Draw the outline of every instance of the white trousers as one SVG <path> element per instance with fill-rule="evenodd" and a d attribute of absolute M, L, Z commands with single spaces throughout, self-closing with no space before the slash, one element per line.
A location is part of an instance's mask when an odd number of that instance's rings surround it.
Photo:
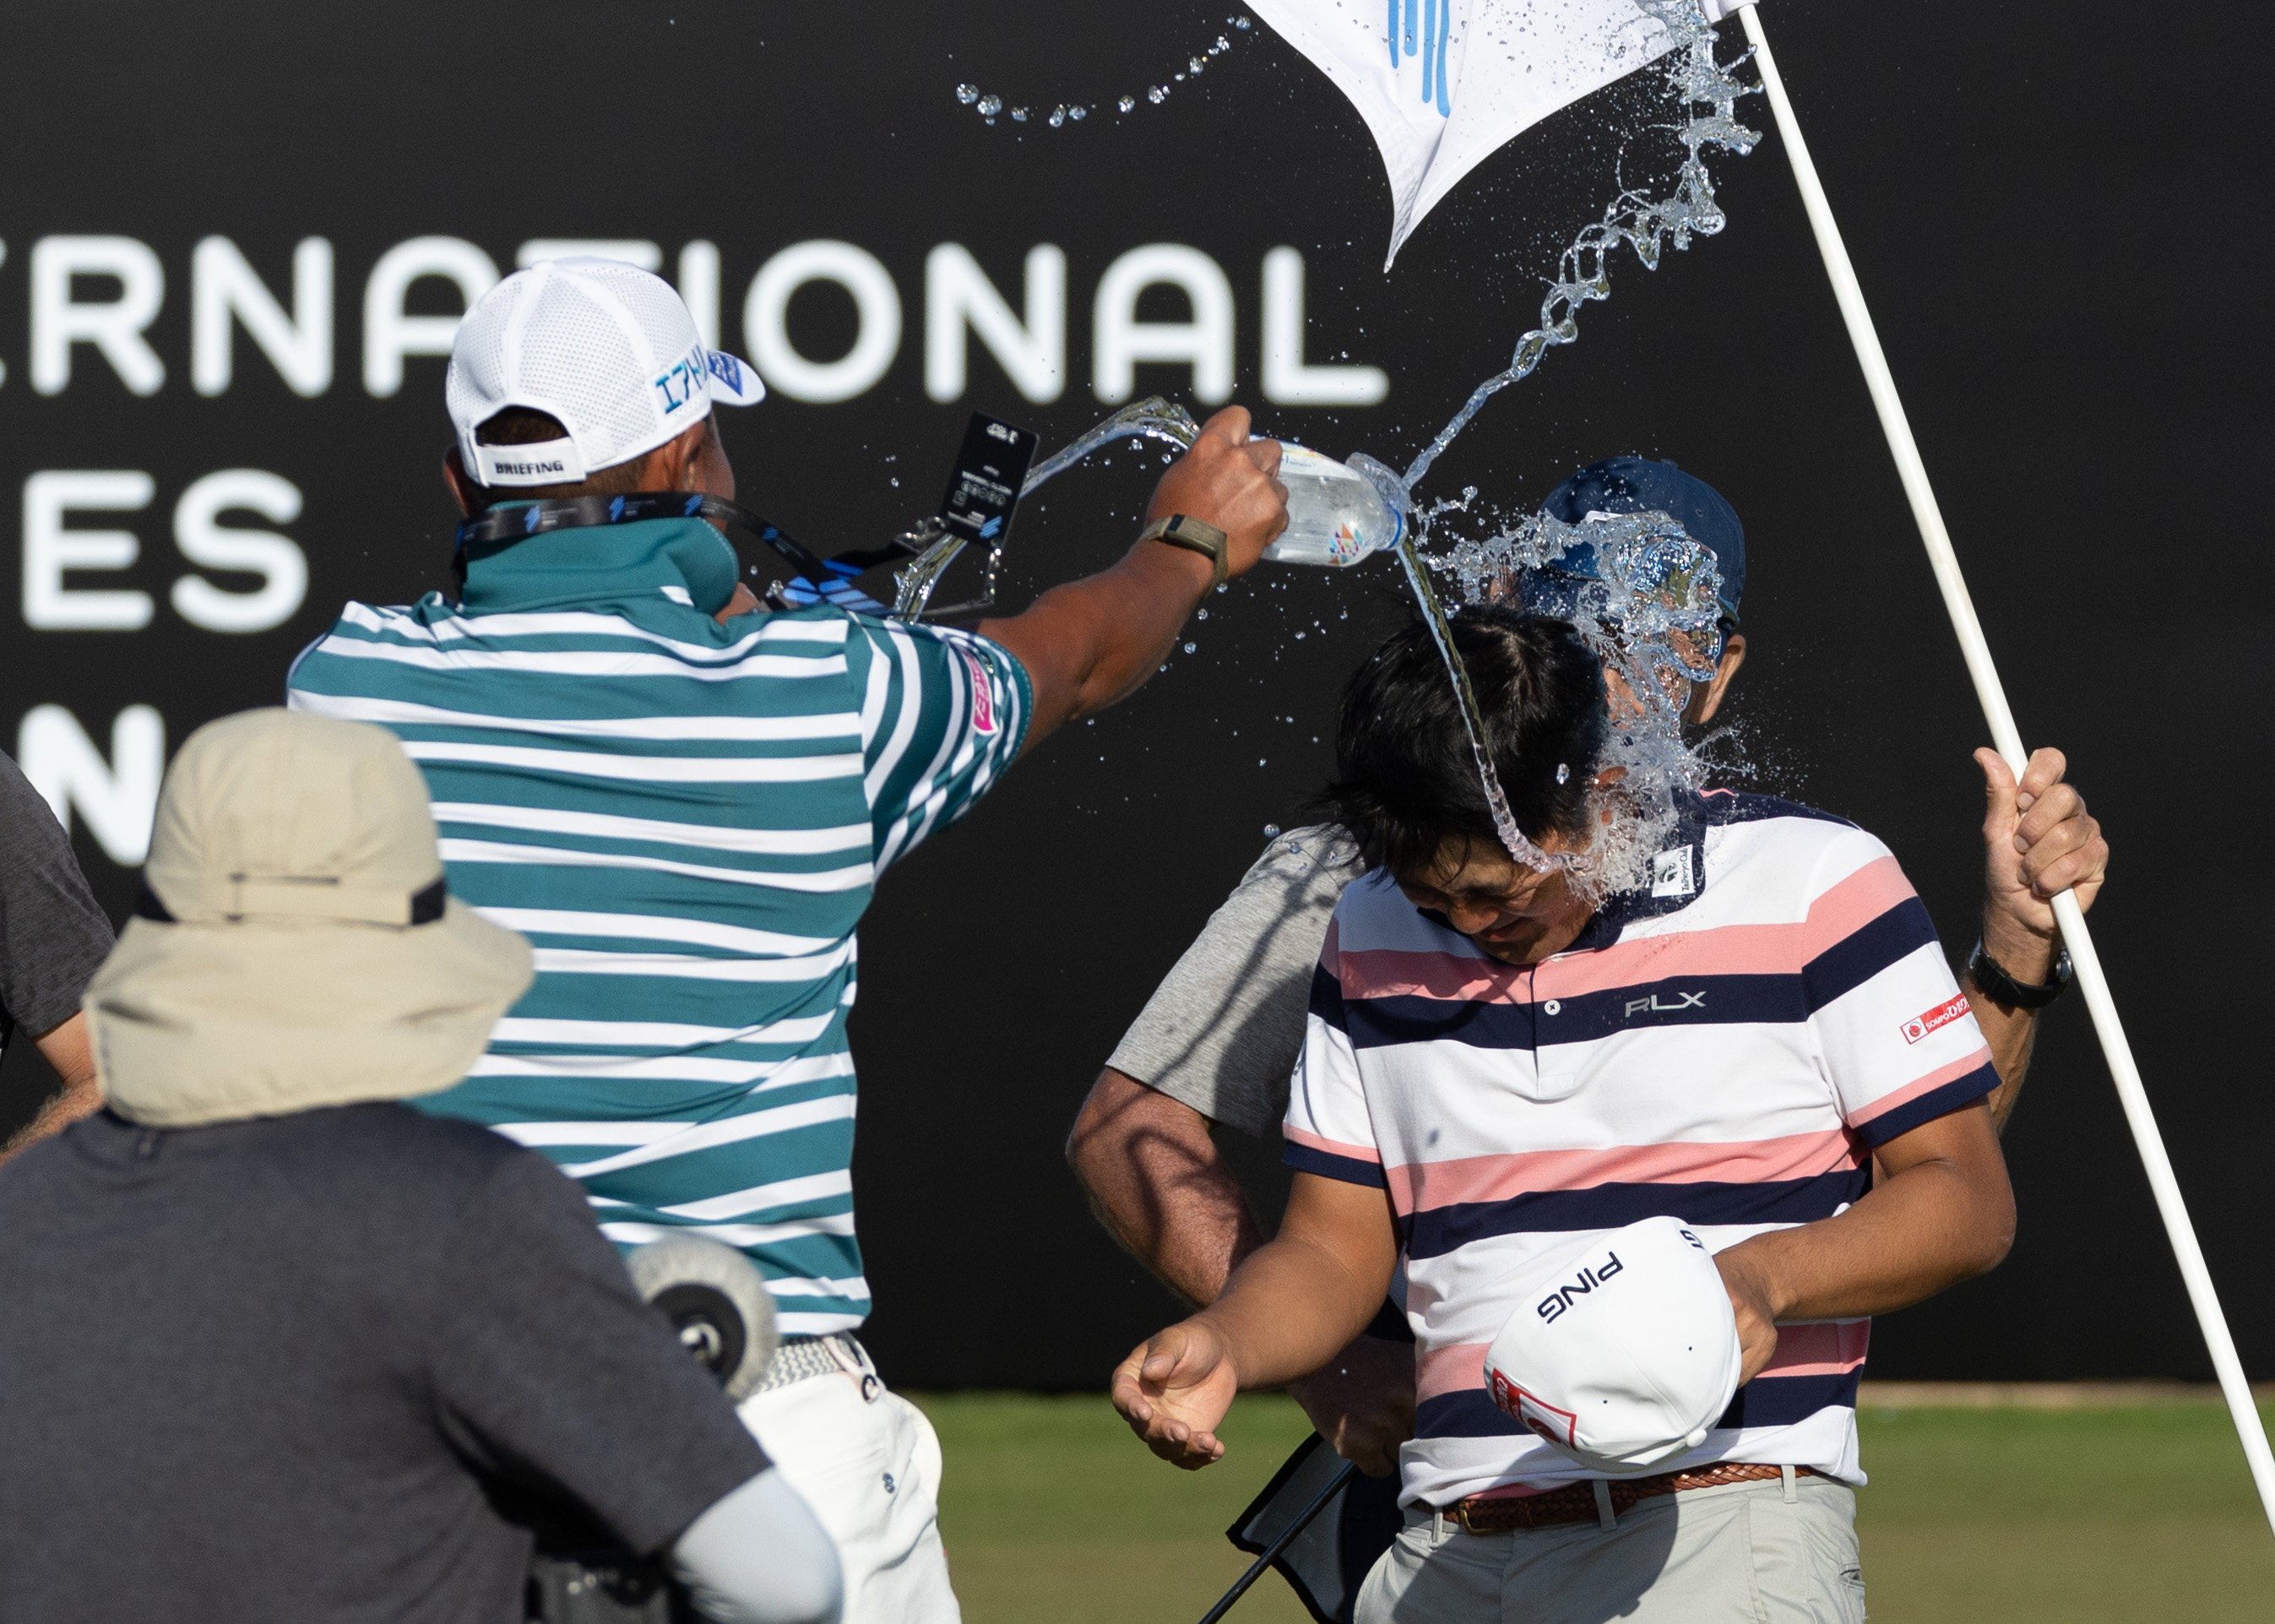
<path fill-rule="evenodd" d="M 843 1624 L 962 1624 L 936 1521 L 941 1458 L 936 1432 L 919 1409 L 886 1389 L 873 1371 L 843 1371 L 818 1375 L 754 1395 L 739 1407 L 740 1416 L 793 1487 L 804 1496 L 839 1547 L 844 1578 Z"/>

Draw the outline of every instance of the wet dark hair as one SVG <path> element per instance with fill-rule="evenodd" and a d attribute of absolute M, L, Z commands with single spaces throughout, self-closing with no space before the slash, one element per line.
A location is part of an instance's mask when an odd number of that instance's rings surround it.
<path fill-rule="evenodd" d="M 644 455 L 593 472 L 582 481 L 540 487 L 482 487 L 497 501 L 546 501 L 591 495 L 633 495 L 649 487 L 643 482 L 647 459 Z M 540 444 L 568 437 L 567 427 L 551 414 L 530 408 L 507 406 L 479 424 L 474 431 L 477 442 L 487 445 L 519 445 Z"/>
<path fill-rule="evenodd" d="M 1346 684 L 1336 738 L 1337 773 L 1319 799 L 1319 810 L 1350 831 L 1369 865 L 1417 877 L 1432 872 L 1445 842 L 1458 836 L 1501 850 L 1448 671 L 1426 625 L 1417 622 L 1387 639 Z M 1480 604 L 1466 609 L 1452 622 L 1455 646 L 1467 668 L 1485 725 L 1487 752 L 1519 829 L 1536 842 L 1550 832 L 1573 842 L 1585 836 L 1589 783 L 1605 746 L 1608 721 L 1601 665 L 1568 622 Z"/>

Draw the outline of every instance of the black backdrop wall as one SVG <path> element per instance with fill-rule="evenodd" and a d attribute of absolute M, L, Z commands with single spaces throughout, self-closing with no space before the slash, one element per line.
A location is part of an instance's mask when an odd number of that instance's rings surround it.
<path fill-rule="evenodd" d="M 1615 89 L 1497 155 L 1381 274 L 1389 204 L 1371 141 L 1327 82 L 1260 27 L 1161 105 L 1062 128 L 983 124 L 952 94 L 964 79 L 1040 107 L 1139 93 L 1225 28 L 1226 4 L 805 6 L 723 0 L 182 7 L 17 0 L 0 126 L 11 176 L 0 212 L 0 532 L 17 557 L 0 739 L 71 799 L 78 850 L 107 906 L 123 914 L 162 755 L 208 717 L 276 699 L 286 661 L 348 596 L 400 601 L 444 576 L 440 347 L 472 280 L 542 238 L 631 239 L 694 289 L 715 263 L 722 341 L 774 368 L 775 399 L 722 425 L 749 502 L 825 548 L 873 541 L 932 506 L 965 413 L 984 405 L 1062 440 L 1100 415 L 1098 289 L 1115 261 L 1151 244 L 1196 248 L 1183 274 L 1230 290 L 1232 381 L 1267 429 L 1402 461 L 1528 326 L 1557 244 L 1600 208 L 1649 98 Z M 2240 173 L 2265 146 L 2241 7 L 2168 8 L 2150 40 L 2134 7 L 1775 0 L 1769 19 L 2029 736 L 2063 745 L 2118 845 L 2117 879 L 2095 922 L 2249 1365 L 2275 1375 L 2264 1169 L 2275 1118 L 2256 1012 L 2270 776 L 2257 700 L 2275 643 L 2264 580 L 2268 223 Z M 884 1363 L 903 1383 L 1090 1386 L 1168 1306 L 1093 1227 L 1058 1156 L 1066 1123 L 1119 1030 L 1260 842 L 1315 782 L 1339 679 L 1401 611 L 1387 568 L 1347 579 L 1288 571 L 1232 591 L 1148 691 L 1025 764 L 981 815 L 892 876 L 864 934 L 860 1191 Z M 1627 261 L 1575 347 L 1494 404 L 1433 480 L 1518 509 L 1576 463 L 1621 449 L 1675 457 L 1732 497 L 1752 537 L 1749 666 L 1738 709 L 1766 784 L 1861 819 L 1895 846 L 1957 952 L 1973 934 L 1980 723 L 1775 143 L 1717 166 L 1732 228 L 1649 276 Z M 1882 1327 L 1874 1372 L 1919 1377 L 2200 1376 L 2207 1370 L 2082 1010 L 2054 1011 L 2010 1146 L 2025 1220 L 2003 1271 Z M 1055 485 L 1014 538 L 1013 595 L 1105 561 L 1128 534 L 1148 480 L 1129 455 Z M 938 299 L 955 288 L 958 244 L 1016 307 L 1065 259 L 1062 381 L 971 343 L 963 378 Z M 1338 410 L 1270 398 L 1261 370 L 1266 254 L 1301 251 L 1311 362 L 1382 369 L 1380 404 Z M 0 1117 L 26 1116 L 45 1078 L 21 1043 L 0 1080 Z M 249 275 L 282 306 L 263 345 L 225 320 Z M 1145 321 L 1189 321 L 1188 295 L 1157 286 L 1136 307 Z M 1191 397 L 1194 366 L 1150 364 L 1134 383 Z M 800 265 L 822 275 L 783 303 L 767 291 Z"/>

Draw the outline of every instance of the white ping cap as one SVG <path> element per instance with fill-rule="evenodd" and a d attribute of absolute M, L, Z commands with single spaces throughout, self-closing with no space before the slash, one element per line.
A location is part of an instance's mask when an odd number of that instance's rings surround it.
<path fill-rule="evenodd" d="M 1520 1305 L 1489 1348 L 1484 1362 L 1489 1393 L 1498 1407 L 1560 1448 L 1597 1469 L 1618 1475 L 1647 1470 L 1699 1446 L 1735 1395 L 1742 1357 L 1727 1292 L 1704 1243 L 1677 1219 L 1654 1216 L 1530 1268 L 1512 1283 Z"/>
<path fill-rule="evenodd" d="M 764 385 L 747 362 L 706 346 L 684 301 L 667 282 L 633 266 L 604 259 L 572 258 L 541 262 L 505 278 L 474 304 L 457 328 L 446 381 L 446 398 L 467 473 L 486 487 L 570 484 L 657 449 L 708 415 L 714 401 L 742 406 L 764 398 Z M 559 419 L 568 430 L 567 438 L 536 444 L 491 446 L 476 443 L 477 427 L 509 406 L 536 410 Z"/>

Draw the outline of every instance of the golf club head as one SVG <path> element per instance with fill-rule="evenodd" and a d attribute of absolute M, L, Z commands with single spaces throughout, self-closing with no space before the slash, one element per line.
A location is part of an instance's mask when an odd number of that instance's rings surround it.
<path fill-rule="evenodd" d="M 688 1350 L 719 1381 L 729 1401 L 738 1402 L 756 1390 L 773 1361 L 779 1341 L 773 1300 L 760 1273 L 742 1253 L 714 1241 L 687 1234 L 671 1236 L 635 1249 L 627 1259 L 628 1269 L 641 1296 L 664 1314 Z"/>

